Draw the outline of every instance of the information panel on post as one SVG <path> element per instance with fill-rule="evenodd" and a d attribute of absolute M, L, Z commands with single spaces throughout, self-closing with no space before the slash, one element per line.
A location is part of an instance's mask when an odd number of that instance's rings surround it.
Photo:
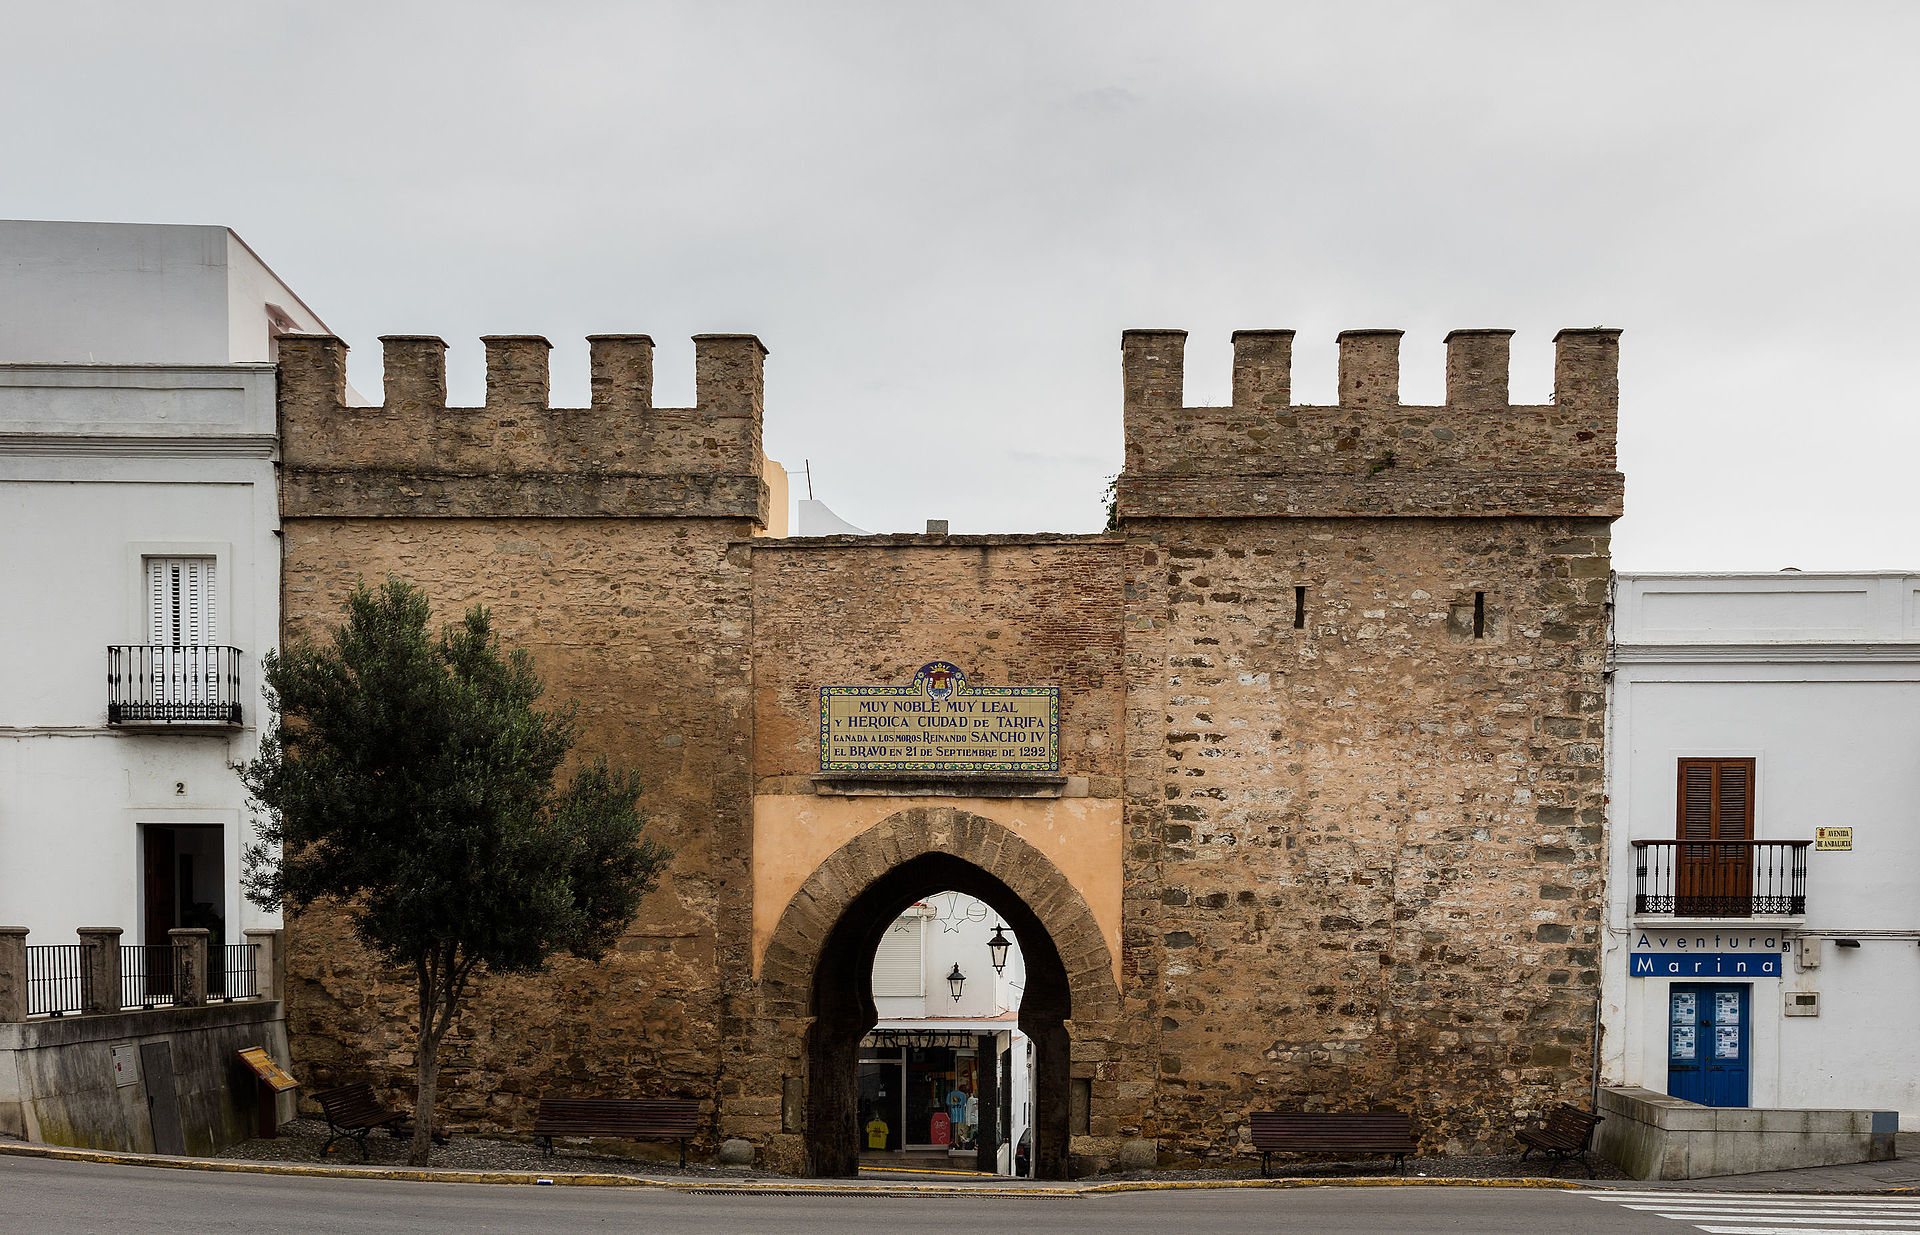
<path fill-rule="evenodd" d="M 263 1047 L 241 1048 L 237 1053 L 257 1078 L 277 1093 L 298 1087 L 299 1082 L 284 1070 L 271 1058 Z"/>
<path fill-rule="evenodd" d="M 1058 687 L 974 687 L 956 665 L 938 660 L 921 667 L 907 687 L 827 686 L 820 687 L 821 765 L 822 772 L 933 771 L 1058 774 Z"/>

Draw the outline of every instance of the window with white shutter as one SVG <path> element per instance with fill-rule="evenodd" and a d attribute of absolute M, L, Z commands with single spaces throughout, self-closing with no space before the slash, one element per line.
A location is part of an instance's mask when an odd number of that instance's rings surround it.
<path fill-rule="evenodd" d="M 903 916 L 895 921 L 883 937 L 876 952 L 872 974 L 874 997 L 916 997 L 925 995 L 925 967 L 922 945 L 922 926 L 924 919 L 918 916 Z"/>
<path fill-rule="evenodd" d="M 208 557 L 146 557 L 148 628 L 148 644 L 159 646 L 206 646 L 218 643 L 217 618 L 216 558 Z"/>

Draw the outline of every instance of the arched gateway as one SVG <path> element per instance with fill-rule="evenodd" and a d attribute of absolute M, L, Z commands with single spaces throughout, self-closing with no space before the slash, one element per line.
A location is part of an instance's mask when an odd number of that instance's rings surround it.
<path fill-rule="evenodd" d="M 871 965 L 880 938 L 899 913 L 920 898 L 947 888 L 980 898 L 1004 916 L 1027 957 L 1028 981 L 1020 1013 L 1020 1027 L 1036 1044 L 1033 1168 L 1041 1177 L 1065 1177 L 1070 1133 L 1070 1093 L 1075 1040 L 1105 1041 L 1120 1009 L 1112 953 L 1083 896 L 1049 859 L 1007 827 L 982 816 L 947 806 L 904 809 L 863 832 L 822 862 L 790 900 L 766 949 L 759 986 L 763 1027 L 788 1040 L 782 1056 L 798 1055 L 804 1097 L 798 1114 L 808 1174 L 848 1177 L 857 1171 L 857 1044 L 878 1020 L 871 990 Z"/>

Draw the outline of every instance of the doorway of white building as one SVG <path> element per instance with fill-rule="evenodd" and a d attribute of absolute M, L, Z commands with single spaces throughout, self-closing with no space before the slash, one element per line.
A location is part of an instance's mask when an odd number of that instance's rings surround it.
<path fill-rule="evenodd" d="M 219 825 L 173 825 L 147 824 L 140 826 L 143 961 L 139 967 L 143 998 L 161 999 L 172 995 L 172 965 L 154 961 L 152 950 L 170 945 L 169 931 L 176 928 L 204 928 L 209 930 L 207 980 L 209 997 L 225 994 L 226 966 L 223 962 L 228 933 L 225 919 L 226 883 L 224 829 Z"/>
<path fill-rule="evenodd" d="M 1749 1105 L 1749 1016 L 1751 984 L 1675 984 L 1670 989 L 1668 1092 L 1671 1096 L 1713 1107 L 1744 1107 Z"/>
<path fill-rule="evenodd" d="M 1020 1173 L 1030 1158 L 1019 1146 L 1031 1143 L 1031 1047 L 1017 1023 L 1027 970 L 1014 934 L 984 900 L 947 890 L 916 902 L 891 922 L 875 952 L 871 980 L 878 1021 L 860 1041 L 858 1119 L 862 1168 L 980 1169 L 981 1136 L 991 1136 L 991 1155 L 1000 1174 Z"/>

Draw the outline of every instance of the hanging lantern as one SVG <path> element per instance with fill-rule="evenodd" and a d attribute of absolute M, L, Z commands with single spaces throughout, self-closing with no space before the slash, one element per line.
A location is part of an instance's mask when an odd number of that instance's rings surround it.
<path fill-rule="evenodd" d="M 1004 934 L 1004 926 L 996 925 L 995 932 L 988 942 L 992 966 L 997 974 L 1003 974 L 1011 942 Z"/>
<path fill-rule="evenodd" d="M 951 972 L 947 976 L 947 980 L 953 1000 L 957 1002 L 961 999 L 963 985 L 966 978 L 956 961 Z"/>

